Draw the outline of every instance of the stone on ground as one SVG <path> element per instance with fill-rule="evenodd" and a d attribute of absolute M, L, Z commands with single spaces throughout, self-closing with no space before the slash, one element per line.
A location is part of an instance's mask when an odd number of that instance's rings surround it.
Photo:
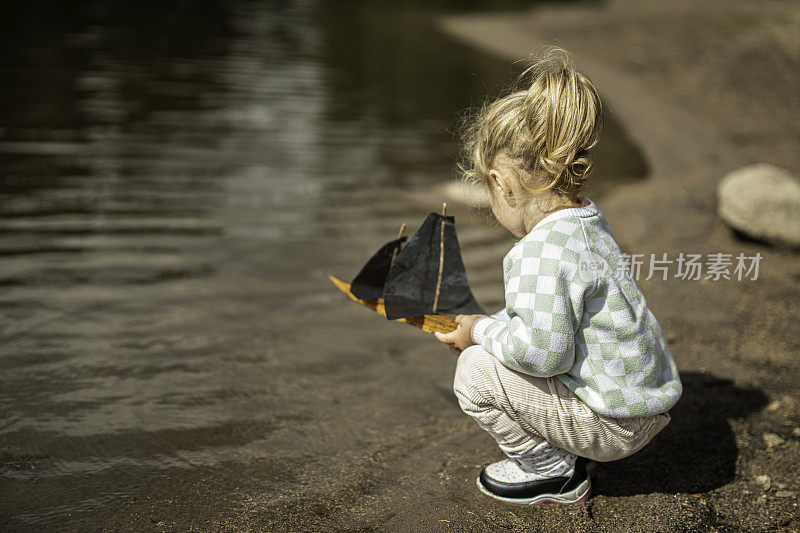
<path fill-rule="evenodd" d="M 734 229 L 752 238 L 771 243 L 800 247 L 800 179 L 782 169 L 766 163 L 756 163 L 733 171 L 723 178 L 718 187 L 718 213 L 722 220 Z"/>

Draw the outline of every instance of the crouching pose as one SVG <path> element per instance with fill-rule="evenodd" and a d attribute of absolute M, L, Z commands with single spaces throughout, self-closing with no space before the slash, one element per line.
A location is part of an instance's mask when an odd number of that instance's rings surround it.
<path fill-rule="evenodd" d="M 671 421 L 668 412 L 679 399 L 683 386 L 661 329 L 636 282 L 601 210 L 581 193 L 593 167 L 591 156 L 601 128 L 601 102 L 592 82 L 575 70 L 568 55 L 562 49 L 550 49 L 523 74 L 529 85 L 485 106 L 466 132 L 464 173 L 487 187 L 493 212 L 499 222 L 519 239 L 503 260 L 506 307 L 492 316 L 464 315 L 457 317 L 458 330 L 436 336 L 460 356 L 453 386 L 462 410 L 491 435 L 508 458 L 485 466 L 476 482 L 481 491 L 499 500 L 528 504 L 548 502 L 575 503 L 588 499 L 592 484 L 586 468 L 586 460 L 609 461 L 625 458 L 642 448 Z"/>

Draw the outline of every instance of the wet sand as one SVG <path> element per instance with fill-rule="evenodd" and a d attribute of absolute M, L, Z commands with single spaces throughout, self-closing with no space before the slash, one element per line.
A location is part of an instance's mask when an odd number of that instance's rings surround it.
<path fill-rule="evenodd" d="M 189 347 L 184 339 L 144 348 L 171 353 L 181 348 L 201 353 L 199 359 L 173 364 L 183 387 L 194 382 L 203 394 L 185 393 L 163 400 L 173 382 L 146 381 L 163 370 L 158 357 L 127 368 L 122 380 L 104 383 L 99 399 L 111 402 L 144 382 L 156 388 L 129 407 L 130 418 L 74 419 L 76 436 L 53 435 L 37 443 L 21 437 L 3 447 L 0 522 L 7 529 L 37 530 L 48 526 L 80 530 L 459 531 L 752 531 L 797 530 L 800 459 L 798 376 L 800 271 L 795 252 L 738 240 L 714 215 L 716 182 L 729 170 L 760 159 L 800 172 L 797 46 L 797 8 L 787 1 L 756 7 L 741 3 L 693 3 L 681 0 L 664 6 L 655 2 L 619 2 L 601 6 L 541 7 L 524 14 L 460 16 L 443 20 L 443 29 L 503 58 L 518 59 L 538 44 L 557 42 L 570 49 L 598 86 L 609 108 L 645 153 L 650 171 L 647 181 L 622 185 L 598 202 L 628 253 L 760 253 L 764 256 L 758 281 L 641 281 L 646 297 L 667 335 L 683 377 L 685 395 L 673 411 L 673 422 L 646 449 L 627 460 L 599 465 L 593 498 L 585 505 L 521 508 L 489 500 L 473 484 L 481 466 L 501 457 L 493 441 L 459 410 L 450 388 L 456 359 L 430 337 L 410 327 L 384 323 L 332 291 L 324 277 L 328 272 L 344 276 L 359 266 L 359 255 L 339 244 L 360 228 L 349 214 L 323 209 L 337 191 L 319 201 L 313 235 L 299 234 L 299 244 L 268 240 L 263 251 L 242 264 L 221 262 L 213 283 L 192 277 L 166 294 L 160 285 L 140 285 L 141 298 L 190 302 L 181 315 L 164 312 L 151 316 L 147 308 L 96 309 L 94 320 L 120 313 L 132 331 L 126 349 L 137 350 L 136 329 L 163 322 L 159 343 L 170 339 L 171 328 L 194 327 Z M 466 260 L 483 304 L 496 306 L 500 287 L 499 260 L 511 241 L 493 229 L 462 231 L 481 217 L 464 208 L 456 212 Z M 381 224 L 354 238 L 361 253 L 414 204 L 419 211 L 436 208 L 439 195 L 405 197 L 400 193 L 380 197 L 372 210 L 382 214 Z M 225 213 L 244 233 L 209 245 L 211 257 L 236 257 L 253 249 L 252 219 L 259 206 L 243 207 L 251 189 L 243 188 Z M 40 360 L 64 377 L 61 391 L 51 385 L 40 393 L 69 413 L 81 406 L 69 391 L 76 386 L 58 360 Z M 173 416 L 209 411 L 219 415 L 213 428 L 168 424 Z M 112 421 L 120 428 L 138 427 L 129 437 L 79 432 Z M 288 284 L 292 267 L 312 255 L 326 260 Z M 33 385 L 21 383 L 2 392 L 21 395 Z M 765 433 L 778 434 L 784 442 L 766 447 Z M 262 276 L 263 272 L 283 272 L 276 282 Z M 128 469 L 120 457 L 147 465 Z M 296 227 L 292 219 L 280 227 L 289 234 Z M 275 221 L 258 219 L 265 233 Z M 262 325 L 251 321 L 267 308 Z M 102 337 L 86 350 L 106 346 Z M 769 475 L 769 489 L 756 478 Z M 63 332 L 80 339 L 81 329 Z M 141 412 L 149 417 L 142 432 Z"/>

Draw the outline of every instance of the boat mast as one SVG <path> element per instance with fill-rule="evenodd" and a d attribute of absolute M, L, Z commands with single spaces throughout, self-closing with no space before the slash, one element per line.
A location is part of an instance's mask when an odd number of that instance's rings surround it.
<path fill-rule="evenodd" d="M 439 261 L 437 282 L 435 290 L 435 296 L 433 306 L 433 313 L 436 314 L 437 310 L 443 271 L 444 257 L 444 233 L 446 209 L 446 202 L 443 202 L 442 215 L 440 234 L 440 252 Z"/>
<path fill-rule="evenodd" d="M 396 256 L 399 251 L 400 247 L 399 243 L 394 249 L 392 255 L 390 262 L 390 268 L 393 263 Z M 403 223 L 399 231 L 397 238 L 398 239 L 402 238 L 404 234 L 406 225 L 407 224 Z"/>

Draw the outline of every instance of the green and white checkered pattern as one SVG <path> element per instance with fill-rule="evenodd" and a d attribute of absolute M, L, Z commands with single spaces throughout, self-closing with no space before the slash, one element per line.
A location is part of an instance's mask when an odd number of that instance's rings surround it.
<path fill-rule="evenodd" d="M 635 280 L 619 268 L 622 253 L 600 210 L 592 203 L 585 207 L 560 210 L 548 216 L 512 248 L 503 260 L 505 284 L 506 308 L 491 317 L 479 320 L 473 327 L 473 339 L 508 367 L 527 374 L 543 377 L 556 376 L 594 411 L 607 416 L 622 418 L 653 415 L 669 410 L 679 399 L 682 389 L 677 369 L 661 329 Z M 588 278 L 579 274 L 579 259 L 589 253 L 605 262 L 605 267 L 598 275 Z"/>

